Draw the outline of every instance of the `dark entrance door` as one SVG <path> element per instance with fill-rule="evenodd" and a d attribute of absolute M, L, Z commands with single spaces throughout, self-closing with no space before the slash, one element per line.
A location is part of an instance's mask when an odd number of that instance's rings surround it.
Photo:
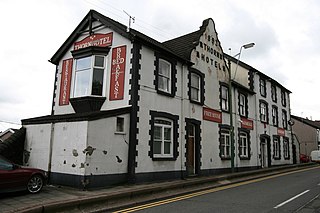
<path fill-rule="evenodd" d="M 195 175 L 196 173 L 196 171 L 195 166 L 196 168 L 195 161 L 195 125 L 190 123 L 188 125 L 188 129 L 187 146 L 187 174 L 190 175 Z"/>

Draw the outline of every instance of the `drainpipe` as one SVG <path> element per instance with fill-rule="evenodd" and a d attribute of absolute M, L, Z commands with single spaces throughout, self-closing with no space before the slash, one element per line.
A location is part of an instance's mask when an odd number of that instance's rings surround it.
<path fill-rule="evenodd" d="M 49 182 L 51 177 L 52 163 L 52 157 L 53 149 L 54 133 L 54 127 L 55 123 L 53 121 L 50 126 L 50 133 L 49 148 L 49 152 L 48 167 L 48 180 Z"/>

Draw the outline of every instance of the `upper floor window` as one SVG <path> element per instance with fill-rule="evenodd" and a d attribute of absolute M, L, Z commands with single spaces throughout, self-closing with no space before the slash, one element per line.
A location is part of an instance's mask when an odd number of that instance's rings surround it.
<path fill-rule="evenodd" d="M 260 81 L 260 95 L 264 97 L 266 97 L 266 81 L 263 79 L 261 77 L 259 83 Z"/>
<path fill-rule="evenodd" d="M 268 123 L 268 107 L 267 103 L 263 102 L 260 102 L 260 121 L 264 123 Z"/>
<path fill-rule="evenodd" d="M 271 87 L 271 97 L 273 102 L 277 102 L 277 92 L 276 87 L 277 86 L 273 85 Z"/>
<path fill-rule="evenodd" d="M 158 89 L 163 91 L 166 92 L 170 93 L 171 91 L 171 64 L 168 62 L 162 59 L 159 59 L 159 64 L 158 85 Z"/>
<path fill-rule="evenodd" d="M 274 158 L 275 159 L 279 159 L 281 158 L 280 153 L 280 140 L 278 136 L 274 136 L 273 140 L 274 156 L 273 154 Z"/>
<path fill-rule="evenodd" d="M 248 112 L 247 108 L 248 104 L 247 106 L 247 96 L 241 93 L 239 93 L 238 101 L 239 105 L 239 115 L 242 116 L 247 117 L 247 110 Z"/>
<path fill-rule="evenodd" d="M 223 159 L 229 159 L 231 155 L 230 142 L 230 130 L 224 128 L 220 130 L 220 157 Z"/>
<path fill-rule="evenodd" d="M 227 86 L 222 86 L 220 87 L 221 101 L 221 110 L 225 111 L 229 111 L 229 100 L 228 102 L 229 96 L 229 90 Z"/>
<path fill-rule="evenodd" d="M 195 69 L 191 68 L 191 70 L 189 73 L 189 97 L 192 103 L 203 104 L 204 102 L 204 74 L 199 71 Z"/>
<path fill-rule="evenodd" d="M 272 106 L 272 123 L 274 126 L 278 126 L 278 108 L 276 106 Z"/>
<path fill-rule="evenodd" d="M 286 95 L 285 91 L 281 91 L 281 100 L 282 106 L 286 107 L 286 101 L 287 103 L 286 99 Z"/>
<path fill-rule="evenodd" d="M 287 129 L 287 123 L 288 125 L 287 116 L 287 112 L 284 110 L 282 110 L 282 124 L 284 129 Z"/>
<path fill-rule="evenodd" d="M 94 96 L 103 96 L 105 95 L 103 91 L 104 83 L 105 58 L 105 56 L 93 55 L 87 57 L 76 59 L 75 71 L 75 75 L 74 88 L 73 97 L 80 97 L 93 95 Z"/>

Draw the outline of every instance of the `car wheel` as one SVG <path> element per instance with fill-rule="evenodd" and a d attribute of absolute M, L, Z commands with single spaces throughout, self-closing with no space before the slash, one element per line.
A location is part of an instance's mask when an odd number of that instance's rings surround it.
<path fill-rule="evenodd" d="M 36 193 L 40 191 L 42 188 L 44 184 L 44 182 L 43 178 L 39 175 L 35 175 L 33 176 L 32 176 L 28 182 L 27 187 L 28 192 L 32 193 Z"/>

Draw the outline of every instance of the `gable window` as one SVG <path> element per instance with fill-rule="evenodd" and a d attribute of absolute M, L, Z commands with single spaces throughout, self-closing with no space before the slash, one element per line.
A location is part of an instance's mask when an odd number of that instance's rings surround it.
<path fill-rule="evenodd" d="M 220 92 L 221 96 L 220 94 L 221 100 L 220 99 L 221 103 L 221 110 L 225 111 L 229 111 L 229 100 L 228 102 L 229 94 L 229 90 L 227 86 L 221 86 L 220 88 Z"/>
<path fill-rule="evenodd" d="M 264 123 L 268 123 L 268 106 L 266 102 L 260 101 L 260 121 Z"/>
<path fill-rule="evenodd" d="M 283 140 L 283 145 L 284 159 L 288 160 L 289 158 L 290 160 L 289 149 L 289 139 L 286 137 L 284 137 Z"/>
<path fill-rule="evenodd" d="M 104 80 L 105 60 L 105 56 L 93 55 L 87 57 L 76 59 L 75 72 L 74 89 L 73 93 L 73 97 L 94 96 L 105 96 L 103 88 L 104 86 Z"/>
<path fill-rule="evenodd" d="M 151 123 L 150 138 L 149 144 L 150 146 L 149 156 L 154 160 L 163 160 L 161 159 L 170 160 L 175 160 L 178 155 L 177 149 L 178 147 L 178 116 L 172 115 L 168 113 L 160 112 L 150 111 L 151 118 L 150 125 Z"/>
<path fill-rule="evenodd" d="M 192 68 L 190 68 L 189 77 L 189 97 L 191 102 L 203 105 L 204 101 L 204 74 L 197 70 Z"/>
<path fill-rule="evenodd" d="M 277 86 L 273 85 L 271 87 L 271 97 L 273 102 L 277 102 L 277 92 L 276 87 Z"/>
<path fill-rule="evenodd" d="M 281 91 L 281 100 L 282 106 L 286 107 L 286 93 L 283 91 Z"/>
<path fill-rule="evenodd" d="M 170 93 L 171 91 L 171 64 L 168 62 L 162 59 L 159 59 L 159 68 L 158 85 L 158 89 L 163 91 L 166 92 Z"/>
<path fill-rule="evenodd" d="M 239 137 L 238 141 L 239 149 L 239 155 L 240 159 L 245 160 L 247 159 L 248 161 L 250 158 L 250 138 L 249 131 L 241 129 L 239 129 L 239 133 L 238 137 Z"/>
<path fill-rule="evenodd" d="M 287 129 L 287 122 L 288 124 L 287 119 L 287 112 L 284 110 L 282 110 L 282 124 L 284 129 Z"/>
<path fill-rule="evenodd" d="M 273 146 L 274 150 L 272 151 L 274 151 L 273 155 L 274 159 L 278 159 L 277 160 L 281 159 L 280 152 L 280 140 L 279 136 L 274 136 L 273 139 Z"/>
<path fill-rule="evenodd" d="M 278 126 L 278 108 L 276 106 L 272 106 L 272 123 L 274 126 Z"/>
<path fill-rule="evenodd" d="M 228 128 L 221 128 L 220 131 L 220 148 L 220 152 L 219 154 L 221 159 L 230 159 L 231 155 L 230 133 L 230 129 Z"/>
<path fill-rule="evenodd" d="M 238 101 L 239 107 L 239 115 L 245 117 L 247 117 L 247 96 L 241 93 L 239 93 Z"/>
<path fill-rule="evenodd" d="M 266 81 L 263 79 L 261 77 L 259 82 L 260 88 L 260 95 L 264 97 L 266 97 Z"/>

